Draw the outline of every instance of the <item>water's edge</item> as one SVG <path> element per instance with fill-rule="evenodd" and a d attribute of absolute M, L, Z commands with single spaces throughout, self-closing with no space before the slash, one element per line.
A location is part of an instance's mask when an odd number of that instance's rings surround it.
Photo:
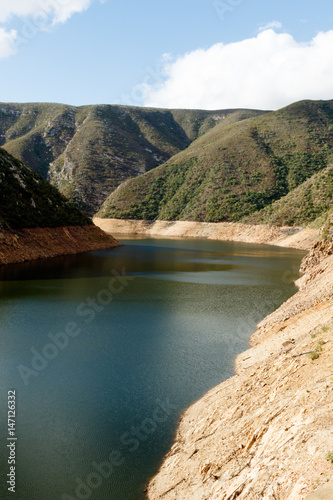
<path fill-rule="evenodd" d="M 252 348 L 236 357 L 235 361 L 236 375 L 214 388 L 185 411 L 178 427 L 175 443 L 166 457 L 158 473 L 149 483 L 147 493 L 149 500 L 180 497 L 184 499 L 203 498 L 230 500 L 236 497 L 240 500 L 254 500 L 270 489 L 273 498 L 300 500 L 321 498 L 321 491 L 332 494 L 332 474 L 325 456 L 329 443 L 333 446 L 333 439 L 321 421 L 329 421 L 330 402 L 327 395 L 326 410 L 320 410 L 314 402 L 306 404 L 302 395 L 303 413 L 317 414 L 308 425 L 299 422 L 299 416 L 287 404 L 281 407 L 282 391 L 276 386 L 275 371 L 284 370 L 286 383 L 294 387 L 296 399 L 301 397 L 302 391 L 308 393 L 312 378 L 318 375 L 318 369 L 307 366 L 312 360 L 299 365 L 302 353 L 295 354 L 294 371 L 283 366 L 283 357 L 299 343 L 298 351 L 313 352 L 315 348 L 309 339 L 321 332 L 320 328 L 323 324 L 326 331 L 333 323 L 332 291 L 327 293 L 328 283 L 333 281 L 333 258 L 329 252 L 319 252 L 314 249 L 304 260 L 301 269 L 304 275 L 297 283 L 299 291 L 284 304 L 260 323 L 250 340 Z M 267 226 L 254 226 L 237 223 L 213 223 L 117 220 L 113 219 L 95 219 L 94 223 L 106 231 L 121 234 L 142 234 L 154 236 L 205 238 L 224 241 L 234 241 L 265 244 L 309 250 L 314 247 L 320 232 L 314 229 Z M 297 420 L 298 430 L 286 441 L 292 444 L 284 448 L 277 460 L 276 442 L 281 442 L 289 428 L 285 428 L 285 421 Z M 310 458 L 304 449 L 306 431 L 315 443 L 315 450 Z M 250 410 L 259 399 L 264 418 L 260 425 L 258 417 L 252 417 Z M 295 383 L 294 373 L 304 367 L 303 384 Z M 226 462 L 229 466 L 229 478 L 221 478 L 222 465 Z M 240 466 L 241 454 L 244 449 L 253 458 L 243 457 L 246 466 Z M 259 395 L 247 395 L 250 386 L 259 387 Z M 329 363 L 327 359 L 321 361 L 320 370 L 324 375 Z M 262 386 L 266 387 L 267 403 L 262 405 Z M 216 448 L 216 441 L 225 440 L 229 444 Z M 234 447 L 235 460 L 230 460 L 230 452 Z M 211 429 L 213 421 L 218 423 L 217 427 Z M 283 412 L 284 416 L 279 420 L 278 415 Z M 220 432 L 221 427 L 230 431 Z M 276 459 L 280 470 L 276 471 Z M 236 445 L 235 434 L 240 442 Z M 204 441 L 204 446 L 197 444 Z"/>
<path fill-rule="evenodd" d="M 202 498 L 229 500 L 255 500 L 263 495 L 264 491 L 270 489 L 273 498 L 303 500 L 312 492 L 311 498 L 317 498 L 315 491 L 333 476 L 327 457 L 328 446 L 333 446 L 333 438 L 327 427 L 333 406 L 332 395 L 327 390 L 326 399 L 320 406 L 316 401 L 305 401 L 304 395 L 311 392 L 308 388 L 317 376 L 319 383 L 326 380 L 332 348 L 330 344 L 319 365 L 301 355 L 315 351 L 312 338 L 323 331 L 331 331 L 333 324 L 332 287 L 328 285 L 333 282 L 333 252 L 318 251 L 314 245 L 318 239 L 319 231 L 299 228 L 287 234 L 285 228 L 249 226 L 229 223 L 214 224 L 181 222 L 118 221 L 101 219 L 94 222 L 108 232 L 127 234 L 147 234 L 151 236 L 194 237 L 233 241 L 254 242 L 303 249 L 314 248 L 304 260 L 300 270 L 305 274 L 296 283 L 300 290 L 279 308 L 260 323 L 249 341 L 254 347 L 236 357 L 236 375 L 214 388 L 185 411 L 178 427 L 175 442 L 157 474 L 149 483 L 147 493 L 149 500 L 181 498 L 185 499 Z M 303 420 L 295 412 L 295 407 L 304 405 L 300 414 L 311 414 L 313 418 Z M 310 458 L 307 447 L 308 433 L 314 443 Z M 286 385 L 292 386 L 294 394 L 286 402 Z M 294 425 L 298 427 L 285 442 L 286 433 Z M 294 374 L 303 368 L 301 384 Z M 281 371 L 278 381 L 285 380 L 280 387 L 276 382 L 276 371 Z M 286 354 L 294 350 L 289 362 L 285 366 Z M 289 404 L 296 399 L 302 401 L 293 407 Z M 259 409 L 253 416 L 253 407 L 257 405 Z M 276 446 L 284 440 L 283 446 Z M 331 342 L 325 339 L 324 344 Z"/>
<path fill-rule="evenodd" d="M 319 235 L 319 231 L 311 228 L 293 227 L 285 226 L 281 227 L 268 225 L 251 225 L 239 223 L 232 223 L 226 222 L 216 223 L 212 223 L 188 221 L 155 221 L 112 219 L 93 218 L 93 222 L 104 231 L 109 234 L 116 234 L 121 235 L 134 234 L 161 237 L 182 238 L 186 237 L 191 238 L 204 238 L 221 241 L 228 241 L 264 244 L 307 250 L 311 248 L 317 240 Z"/>
<path fill-rule="evenodd" d="M 71 255 L 89 251 L 106 249 L 121 246 L 112 236 L 105 233 L 97 226 L 92 224 L 84 226 L 72 226 L 48 228 L 26 228 L 11 230 L 0 228 L 0 265 L 13 264 L 65 255 Z"/>

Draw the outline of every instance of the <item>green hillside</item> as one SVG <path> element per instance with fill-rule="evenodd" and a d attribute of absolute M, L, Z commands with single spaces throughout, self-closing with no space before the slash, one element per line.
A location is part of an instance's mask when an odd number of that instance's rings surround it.
<path fill-rule="evenodd" d="M 0 104 L 0 143 L 10 154 L 23 161 L 34 170 L 48 180 L 80 208 L 92 214 L 98 210 L 107 197 L 121 182 L 142 174 L 169 160 L 174 155 L 187 148 L 193 141 L 219 123 L 223 126 L 264 112 L 247 110 L 233 110 L 215 111 L 167 110 L 105 105 L 76 107 L 57 104 L 40 104 Z"/>
<path fill-rule="evenodd" d="M 0 148 L 0 227 L 8 229 L 12 229 L 34 227 L 56 227 L 72 225 L 83 225 L 92 224 L 91 220 L 81 213 L 78 209 L 73 206 L 52 186 L 39 175 L 19 161 Z"/>
<path fill-rule="evenodd" d="M 292 191 L 318 172 L 327 168 L 332 159 L 333 135 L 333 101 L 303 101 L 291 105 L 283 109 L 233 123 L 225 124 L 223 120 L 197 139 L 185 150 L 177 154 L 164 164 L 145 174 L 121 184 L 108 198 L 98 213 L 99 217 L 108 217 L 142 219 L 186 220 L 209 221 L 238 221 L 272 204 Z"/>
<path fill-rule="evenodd" d="M 279 225 L 305 225 L 325 215 L 331 210 L 333 203 L 333 165 L 331 165 L 313 176 L 281 199 L 268 206 L 245 219 L 245 222 L 256 224 L 262 224 L 260 223 Z"/>

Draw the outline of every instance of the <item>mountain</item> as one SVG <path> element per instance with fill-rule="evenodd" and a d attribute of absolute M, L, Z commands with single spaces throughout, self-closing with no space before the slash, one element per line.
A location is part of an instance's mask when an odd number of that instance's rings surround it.
<path fill-rule="evenodd" d="M 56 227 L 68 225 L 77 226 L 89 225 L 92 224 L 91 220 L 68 202 L 59 192 L 38 174 L 0 148 L 0 226 L 3 228 L 10 228 L 15 229 L 20 228 L 43 227 Z"/>
<path fill-rule="evenodd" d="M 236 122 L 226 124 L 222 121 L 191 143 L 187 149 L 175 155 L 164 164 L 134 179 L 128 180 L 120 185 L 106 200 L 96 216 L 101 217 L 138 219 L 190 220 L 215 222 L 220 221 L 239 221 L 269 206 L 276 207 L 273 203 L 287 195 L 318 172 L 326 169 L 332 160 L 333 134 L 333 101 L 301 101 L 274 112 L 270 112 Z M 278 218 L 282 223 L 295 223 L 304 219 L 290 215 Z M 331 191 L 327 191 L 326 207 L 331 199 Z M 270 213 L 268 209 L 262 216 L 262 220 Z M 317 215 L 319 203 L 315 202 Z"/>
<path fill-rule="evenodd" d="M 321 225 L 326 217 L 330 212 L 332 208 L 333 194 L 333 165 L 330 165 L 310 178 L 288 194 L 277 201 L 245 219 L 244 222 L 252 224 L 291 225 L 303 226 L 309 223 L 315 221 L 317 226 Z"/>
<path fill-rule="evenodd" d="M 84 215 L 66 199 L 57 190 L 38 174 L 0 148 L 0 265 L 44 258 L 115 247 L 120 245 L 112 236 L 106 234 L 94 225 L 90 219 Z"/>
<path fill-rule="evenodd" d="M 247 110 L 202 111 L 198 110 L 164 110 L 111 105 L 101 105 L 76 107 L 59 104 L 32 103 L 30 104 L 0 104 L 0 145 L 11 154 L 22 161 L 58 188 L 65 196 L 90 215 L 96 212 L 111 192 L 124 181 L 142 174 L 169 160 L 174 155 L 187 148 L 193 140 L 204 134 L 218 123 L 222 126 L 263 113 L 259 111 Z"/>

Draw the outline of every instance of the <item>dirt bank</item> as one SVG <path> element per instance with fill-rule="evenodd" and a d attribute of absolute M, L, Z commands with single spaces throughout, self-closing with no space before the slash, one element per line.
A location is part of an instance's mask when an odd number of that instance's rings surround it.
<path fill-rule="evenodd" d="M 175 237 L 205 238 L 223 241 L 237 241 L 241 242 L 266 244 L 303 249 L 308 249 L 314 244 L 318 237 L 318 231 L 314 229 L 310 229 L 272 226 L 266 225 L 249 225 L 238 223 L 210 223 L 186 221 L 151 221 L 108 219 L 95 218 L 94 223 L 106 232 L 113 234 L 142 234 L 151 236 L 170 237 Z"/>
<path fill-rule="evenodd" d="M 87 251 L 98 250 L 115 247 L 120 245 L 112 236 L 105 233 L 99 228 L 93 225 L 87 226 L 74 226 L 51 228 L 31 228 L 12 231 L 0 229 L 0 264 L 16 263 L 43 258 L 52 257 L 60 255 L 74 254 Z"/>

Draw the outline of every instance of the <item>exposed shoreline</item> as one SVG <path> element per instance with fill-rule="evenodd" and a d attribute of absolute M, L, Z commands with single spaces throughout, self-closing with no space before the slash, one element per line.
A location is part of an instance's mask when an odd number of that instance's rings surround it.
<path fill-rule="evenodd" d="M 266 244 L 299 249 L 309 250 L 318 239 L 319 231 L 315 229 L 305 228 L 299 227 L 295 228 L 286 226 L 282 227 L 263 225 L 250 225 L 239 223 L 230 223 L 226 222 L 216 223 L 211 223 L 188 221 L 154 221 L 111 219 L 94 218 L 94 223 L 103 230 L 109 234 L 141 234 L 150 236 L 171 237 L 205 238 L 222 241 L 234 241 L 250 243 Z"/>
<path fill-rule="evenodd" d="M 147 492 L 149 500 L 259 500 L 315 500 L 333 498 L 333 464 L 327 460 L 328 453 L 333 452 L 333 432 L 332 425 L 333 403 L 333 243 L 318 242 L 319 231 L 298 228 L 294 231 L 270 226 L 252 226 L 237 224 L 176 223 L 96 219 L 95 223 L 107 231 L 120 234 L 141 234 L 171 237 L 196 237 L 284 246 L 302 249 L 312 249 L 304 259 L 301 268 L 303 275 L 296 283 L 299 288 L 298 292 L 259 324 L 250 339 L 251 348 L 237 356 L 235 363 L 236 375 L 212 389 L 183 413 L 173 445 L 158 473 L 150 482 Z"/>
<path fill-rule="evenodd" d="M 203 238 L 218 240 L 275 245 L 306 250 L 312 248 L 302 265 L 303 276 L 298 280 L 299 291 L 279 308 L 260 323 L 250 339 L 251 348 L 237 356 L 235 363 L 236 375 L 211 390 L 185 411 L 180 422 L 174 444 L 165 459 L 158 473 L 148 485 L 148 499 L 183 500 L 270 500 L 318 500 L 322 498 L 333 498 L 333 464 L 327 460 L 327 454 L 333 451 L 333 432 L 332 425 L 333 401 L 333 243 L 322 243 L 313 246 L 318 239 L 319 231 L 312 229 L 266 226 L 255 226 L 233 223 L 164 222 L 130 221 L 107 219 L 94 219 L 95 223 L 108 233 L 119 234 L 144 234 L 152 236 Z M 110 234 L 106 234 L 95 226 L 72 226 L 74 227 L 24 229 L 16 231 L 0 230 L 0 264 L 4 264 L 115 247 L 120 245 Z M 317 354 L 318 358 L 310 359 L 307 353 Z M 322 488 L 323 496 L 317 496 Z"/>
<path fill-rule="evenodd" d="M 49 228 L 28 228 L 16 230 L 8 230 L 0 228 L 0 265 L 18 263 L 44 258 L 48 258 L 63 255 L 75 254 L 88 251 L 105 249 L 120 246 L 116 239 L 105 233 L 99 228 L 94 225 L 86 226 L 72 226 Z"/>

